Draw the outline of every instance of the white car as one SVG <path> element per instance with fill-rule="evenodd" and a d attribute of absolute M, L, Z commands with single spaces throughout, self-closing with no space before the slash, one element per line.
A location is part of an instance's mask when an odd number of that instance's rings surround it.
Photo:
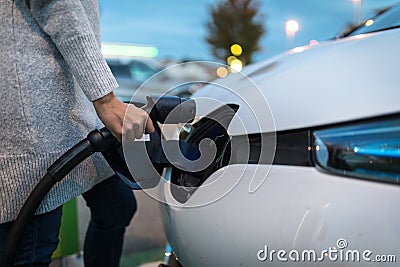
<path fill-rule="evenodd" d="M 399 4 L 374 20 L 372 25 L 359 28 L 345 37 L 311 46 L 296 48 L 274 58 L 248 66 L 242 73 L 231 74 L 201 89 L 192 97 L 196 100 L 213 99 L 202 106 L 202 118 L 183 126 L 179 136 L 181 140 L 194 146 L 200 146 L 200 140 L 213 139 L 215 155 L 206 168 L 190 169 L 175 167 L 167 169 L 164 176 L 171 184 L 166 183 L 161 197 L 165 203 L 161 205 L 166 235 L 180 264 L 186 267 L 215 266 L 384 266 L 396 266 L 400 260 L 400 215 L 398 211 L 400 199 L 400 7 Z"/>

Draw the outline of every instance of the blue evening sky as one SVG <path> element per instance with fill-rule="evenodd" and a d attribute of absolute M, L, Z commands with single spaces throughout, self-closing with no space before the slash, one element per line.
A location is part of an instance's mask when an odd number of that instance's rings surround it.
<path fill-rule="evenodd" d="M 166 59 L 179 60 L 187 59 L 194 60 L 214 60 L 207 43 L 205 42 L 206 30 L 206 24 L 209 19 L 209 5 L 214 5 L 219 1 L 205 0 L 146 0 L 142 1 L 134 0 L 100 0 L 100 13 L 103 42 L 112 43 L 125 43 L 143 45 L 152 45 L 158 48 L 159 52 L 157 59 L 162 60 Z M 334 37 L 342 31 L 346 25 L 352 22 L 354 18 L 354 5 L 352 0 L 261 0 L 260 12 L 264 14 L 264 23 L 266 32 L 261 41 L 262 50 L 256 54 L 256 60 L 270 57 L 287 49 L 288 45 L 285 33 L 285 24 L 288 19 L 296 19 L 301 27 L 295 37 L 294 46 L 307 45 L 312 38 L 321 41 Z M 372 16 L 375 10 L 397 3 L 400 0 L 361 0 L 361 15 L 363 19 Z"/>

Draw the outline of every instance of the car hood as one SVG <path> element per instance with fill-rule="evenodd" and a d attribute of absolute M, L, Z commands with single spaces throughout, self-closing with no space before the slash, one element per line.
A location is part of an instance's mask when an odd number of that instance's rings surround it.
<path fill-rule="evenodd" d="M 219 104 L 228 103 L 239 104 L 240 108 L 237 113 L 239 120 L 233 120 L 229 128 L 229 134 L 236 135 L 247 133 L 266 132 L 286 130 L 323 125 L 400 112 L 400 91 L 399 87 L 400 81 L 399 69 L 400 55 L 398 51 L 398 44 L 400 40 L 400 29 L 354 36 L 338 40 L 324 42 L 314 46 L 299 47 L 277 56 L 248 66 L 240 73 L 231 74 L 224 78 L 219 79 L 198 91 L 193 97 L 194 99 L 208 98 L 216 100 Z M 208 106 L 203 107 L 203 114 L 219 107 L 213 100 Z M 263 119 L 269 122 L 263 123 Z"/>

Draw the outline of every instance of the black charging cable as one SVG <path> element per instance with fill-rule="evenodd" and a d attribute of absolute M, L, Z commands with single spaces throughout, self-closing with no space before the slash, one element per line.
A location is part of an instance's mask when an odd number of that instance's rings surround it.
<path fill-rule="evenodd" d="M 24 232 L 26 226 L 30 221 L 43 199 L 56 183 L 61 181 L 64 177 L 80 163 L 95 152 L 102 152 L 112 147 L 118 148 L 122 144 L 116 140 L 108 129 L 102 128 L 102 129 L 93 131 L 88 134 L 87 138 L 83 140 L 70 149 L 48 168 L 47 172 L 39 182 L 29 196 L 19 213 L 16 219 L 4 245 L 0 260 L 0 267 L 9 267 L 13 266 L 19 243 Z"/>
<path fill-rule="evenodd" d="M 80 163 L 88 157 L 97 152 L 107 152 L 107 150 L 116 150 L 122 145 L 111 133 L 107 128 L 91 131 L 86 138 L 70 149 L 48 168 L 47 172 L 38 183 L 25 202 L 16 219 L 4 245 L 0 258 L 0 267 L 12 267 L 14 262 L 20 240 L 24 232 L 26 226 L 34 215 L 41 202 L 55 184 L 60 181 L 72 170 Z M 168 123 L 174 123 L 187 122 L 193 119 L 196 113 L 196 106 L 193 100 L 186 98 L 181 98 L 173 96 L 162 96 L 155 101 L 151 96 L 147 97 L 148 104 L 142 108 L 148 113 L 153 122 Z M 154 126 L 160 137 L 161 135 L 161 129 L 156 125 Z"/>

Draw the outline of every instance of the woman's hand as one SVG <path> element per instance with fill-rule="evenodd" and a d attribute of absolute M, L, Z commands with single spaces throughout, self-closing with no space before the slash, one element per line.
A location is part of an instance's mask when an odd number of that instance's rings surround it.
<path fill-rule="evenodd" d="M 99 117 L 104 124 L 121 143 L 123 134 L 127 140 L 132 140 L 141 138 L 144 133 L 150 133 L 154 131 L 154 127 L 152 122 L 147 113 L 141 109 L 131 104 L 122 103 L 113 93 L 111 93 L 93 102 L 96 111 Z"/>

